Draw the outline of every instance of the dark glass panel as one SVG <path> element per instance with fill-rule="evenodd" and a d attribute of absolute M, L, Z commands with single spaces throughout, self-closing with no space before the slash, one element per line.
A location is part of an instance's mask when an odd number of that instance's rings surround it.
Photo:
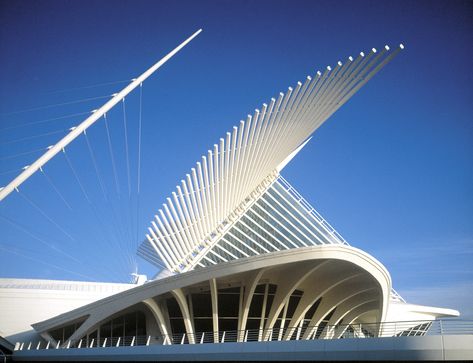
<path fill-rule="evenodd" d="M 271 294 L 275 294 L 277 289 L 277 285 L 273 284 L 269 284 L 268 289 L 268 293 Z"/>
<path fill-rule="evenodd" d="M 265 284 L 259 284 L 261 285 L 257 285 L 257 287 L 255 289 L 255 293 L 264 293 L 265 289 Z"/>
<path fill-rule="evenodd" d="M 64 341 L 63 332 L 63 328 L 61 328 L 54 330 L 49 332 L 49 333 L 53 339 L 54 338 L 56 341 L 60 341 L 62 342 Z"/>
<path fill-rule="evenodd" d="M 111 335 L 111 321 L 108 322 L 104 324 L 100 327 L 100 336 L 101 338 L 110 337 Z"/>
<path fill-rule="evenodd" d="M 239 305 L 239 294 L 220 294 L 219 292 L 218 299 L 218 311 L 220 317 L 228 317 L 232 318 L 234 317 L 238 317 Z"/>
<path fill-rule="evenodd" d="M 208 318 L 198 318 L 194 319 L 194 324 L 195 332 L 199 333 L 204 332 L 212 332 L 213 330 L 213 320 Z"/>
<path fill-rule="evenodd" d="M 307 319 L 311 319 L 313 316 L 320 303 L 322 299 L 323 298 L 319 298 L 309 309 L 306 313 L 304 318 Z"/>
<path fill-rule="evenodd" d="M 260 325 L 260 319 L 249 319 L 247 320 L 246 329 L 249 330 L 258 330 Z"/>
<path fill-rule="evenodd" d="M 212 307 L 211 296 L 210 292 L 206 293 L 200 293 L 192 294 L 192 301 L 193 311 L 194 317 L 211 317 L 212 315 Z"/>
<path fill-rule="evenodd" d="M 239 294 L 240 292 L 240 287 L 229 287 L 231 288 L 227 288 L 219 289 L 218 292 L 221 293 L 234 293 Z"/>
<path fill-rule="evenodd" d="M 124 318 L 122 315 L 121 317 L 115 318 L 112 322 L 112 336 L 115 337 L 120 337 L 124 335 Z"/>
<path fill-rule="evenodd" d="M 282 319 L 284 312 L 284 308 L 282 308 L 279 313 L 278 316 L 277 320 L 278 319 Z"/>
<path fill-rule="evenodd" d="M 276 340 L 278 339 L 279 329 L 281 325 L 281 321 L 279 318 L 274 324 L 273 328 L 272 339 L 272 340 Z"/>
<path fill-rule="evenodd" d="M 100 333 L 101 339 L 112 337 L 115 338 L 126 336 L 135 336 L 146 335 L 146 318 L 144 313 L 140 311 L 136 311 L 116 318 L 101 325 L 100 329 Z M 91 340 L 90 335 L 89 336 L 89 340 Z"/>
<path fill-rule="evenodd" d="M 76 329 L 76 324 L 74 324 L 64 327 L 64 340 L 66 340 L 73 334 Z"/>
<path fill-rule="evenodd" d="M 238 327 L 238 319 L 219 319 L 219 329 L 221 332 L 226 331 L 236 331 Z"/>
<path fill-rule="evenodd" d="M 136 323 L 137 313 L 131 313 L 133 314 L 128 314 L 124 316 L 124 323 L 125 329 L 124 336 L 132 336 L 136 335 Z"/>
<path fill-rule="evenodd" d="M 172 334 L 181 334 L 186 332 L 185 329 L 185 327 L 183 319 L 175 318 L 174 319 L 170 319 L 171 328 Z"/>
<path fill-rule="evenodd" d="M 63 342 L 69 339 L 69 338 L 80 326 L 85 320 L 85 318 L 83 318 L 79 321 L 74 323 L 54 330 L 49 332 L 49 333 L 56 341 L 60 341 L 59 340 Z"/>
<path fill-rule="evenodd" d="M 325 327 L 326 327 L 327 323 L 326 321 L 322 321 L 318 326 L 317 330 L 315 334 L 315 338 L 318 339 L 320 336 Z"/>
<path fill-rule="evenodd" d="M 144 313 L 142 312 L 137 312 L 136 319 L 136 328 L 137 326 L 136 335 L 138 336 L 142 335 L 146 335 L 146 318 Z"/>
<path fill-rule="evenodd" d="M 248 316 L 251 317 L 261 317 L 262 310 L 262 306 L 264 299 L 264 295 L 254 295 L 251 302 Z"/>
<path fill-rule="evenodd" d="M 274 299 L 274 295 L 268 295 L 266 309 L 265 313 L 265 317 L 266 319 L 269 315 L 272 305 Z"/>
<path fill-rule="evenodd" d="M 289 301 L 288 310 L 287 308 L 286 318 L 292 318 L 299 302 L 301 298 L 300 296 L 294 296 L 294 295 L 290 297 Z"/>
<path fill-rule="evenodd" d="M 92 341 L 90 340 L 95 339 L 96 341 L 97 337 L 98 330 L 96 330 L 94 331 L 88 335 L 89 341 Z"/>
<path fill-rule="evenodd" d="M 323 320 L 325 321 L 329 321 L 332 316 L 334 313 L 336 309 L 335 307 L 331 312 L 326 315 Z"/>
<path fill-rule="evenodd" d="M 182 318 L 182 314 L 179 306 L 175 298 L 170 298 L 166 300 L 168 310 L 170 319 L 171 318 L 178 318 L 178 317 Z"/>

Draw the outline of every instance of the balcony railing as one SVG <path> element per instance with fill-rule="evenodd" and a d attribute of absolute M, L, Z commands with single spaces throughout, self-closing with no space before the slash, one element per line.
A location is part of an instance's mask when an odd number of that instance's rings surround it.
<path fill-rule="evenodd" d="M 376 338 L 391 337 L 437 335 L 473 335 L 473 320 L 436 320 L 434 321 L 420 321 L 390 322 L 363 324 L 335 325 L 302 326 L 267 329 L 252 329 L 237 331 L 200 332 L 193 334 L 184 333 L 168 335 L 151 336 L 149 335 L 116 337 L 92 338 L 84 339 L 74 342 L 67 340 L 63 342 L 59 341 L 54 344 L 42 341 L 19 342 L 15 344 L 15 351 L 22 350 L 59 349 L 87 349 L 113 347 L 127 347 L 157 345 L 202 344 L 258 342 L 262 343 L 272 341 L 334 339 L 344 339 L 353 338 L 357 339 L 378 337 Z"/>

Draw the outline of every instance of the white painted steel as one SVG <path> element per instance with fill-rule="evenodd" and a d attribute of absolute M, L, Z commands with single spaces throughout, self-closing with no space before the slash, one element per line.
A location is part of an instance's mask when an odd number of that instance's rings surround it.
<path fill-rule="evenodd" d="M 213 250 L 229 229 L 239 221 L 247 225 L 242 219 L 253 203 L 270 188 L 281 170 L 309 139 L 314 131 L 325 121 L 400 51 L 402 46 L 390 52 L 388 46 L 378 53 L 374 48 L 368 55 L 362 53 L 355 59 L 349 57 L 345 63 L 338 62 L 334 68 L 328 67 L 323 73 L 318 71 L 315 77 L 307 77 L 304 83 L 298 82 L 294 89 L 289 86 L 287 93 L 280 93 L 277 99 L 272 98 L 269 105 L 263 104 L 262 108 L 249 115 L 222 138 L 196 165 L 186 177 L 187 182 L 182 182 L 182 189 L 178 187 L 172 198 L 167 198 L 166 215 L 160 210 L 156 216 L 157 224 L 152 222 L 152 231 L 143 243 L 151 246 L 159 256 L 151 257 L 140 249 L 140 255 L 151 262 L 164 255 L 166 249 L 173 259 L 166 258 L 162 261 L 170 271 L 179 272 L 192 270 L 204 260 L 226 261 L 231 254 L 223 256 L 221 251 Z M 304 224 L 297 226 L 286 217 L 287 225 L 292 225 L 303 237 L 302 245 L 310 245 L 303 241 L 315 239 L 320 243 L 340 242 L 339 236 L 321 217 L 319 222 L 309 221 L 312 226 L 309 230 Z M 247 236 L 253 245 L 266 252 L 284 248 L 279 244 L 277 248 L 273 243 L 261 236 L 256 239 Z M 307 216 L 295 209 L 288 212 L 293 216 L 307 220 Z M 254 223 L 263 229 L 260 222 Z"/>
<path fill-rule="evenodd" d="M 219 317 L 218 312 L 218 295 L 217 282 L 215 278 L 209 279 L 211 297 L 212 313 L 212 323 L 214 335 L 213 338 L 214 343 L 218 343 L 218 333 L 216 334 L 214 333 L 219 331 L 219 327 L 218 320 Z"/>
<path fill-rule="evenodd" d="M 183 42 L 133 81 L 121 91 L 112 97 L 112 98 L 76 127 L 72 128 L 71 132 L 50 148 L 39 158 L 35 162 L 28 166 L 25 170 L 6 186 L 0 190 L 0 202 L 43 166 L 51 159 L 85 131 L 118 103 L 126 97 L 131 92 L 140 85 L 150 76 L 199 34 L 203 29 L 199 29 Z"/>
<path fill-rule="evenodd" d="M 164 315 L 161 309 L 154 299 L 150 298 L 143 300 L 143 302 L 149 309 L 152 313 L 155 319 L 161 333 L 161 334 L 165 336 L 170 334 L 170 330 L 168 329 Z"/>
<path fill-rule="evenodd" d="M 316 286 L 339 280 L 348 275 L 362 273 L 365 277 L 366 284 L 359 285 L 359 289 L 375 288 L 378 293 L 378 310 L 385 312 L 388 307 L 391 283 L 389 275 L 383 266 L 363 251 L 340 244 L 292 249 L 238 260 L 153 281 L 61 315 L 41 323 L 32 324 L 36 331 L 41 334 L 86 317 L 85 321 L 77 329 L 69 339 L 75 344 L 87 334 L 91 332 L 110 317 L 142 302 L 152 309 L 154 316 L 151 320 L 161 332 L 170 330 L 169 320 L 166 316 L 165 299 L 170 298 L 170 294 L 176 299 L 184 321 L 186 338 L 190 344 L 198 343 L 200 338 L 194 327 L 192 300 L 189 295 L 197 287 L 207 286 L 211 293 L 213 322 L 217 323 L 218 309 L 218 290 L 232 282 L 244 288 L 240 288 L 240 306 L 238 316 L 238 327 L 243 329 L 246 325 L 247 316 L 244 312 L 250 308 L 257 284 L 269 283 L 278 285 L 273 302 L 273 307 L 269 308 L 268 322 L 265 328 L 271 328 L 280 311 L 287 306 L 288 298 L 296 288 L 308 293 Z M 335 285 L 335 289 L 344 287 Z M 225 338 L 232 339 L 230 334 Z"/>

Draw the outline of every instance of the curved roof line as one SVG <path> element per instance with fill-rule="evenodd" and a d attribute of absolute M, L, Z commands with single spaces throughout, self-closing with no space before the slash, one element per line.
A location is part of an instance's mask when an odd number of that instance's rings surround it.
<path fill-rule="evenodd" d="M 255 256 L 188 272 L 153 281 L 92 303 L 31 326 L 38 332 L 42 333 L 87 315 L 91 316 L 87 320 L 74 334 L 71 340 L 76 338 L 105 318 L 130 306 L 134 305 L 152 297 L 163 294 L 208 280 L 222 278 L 267 267 L 273 267 L 293 263 L 315 260 L 340 260 L 348 262 L 359 267 L 371 275 L 377 281 L 382 292 L 382 321 L 384 320 L 389 302 L 391 283 L 391 278 L 386 268 L 377 260 L 362 250 L 344 245 L 325 245 L 294 249 Z"/>

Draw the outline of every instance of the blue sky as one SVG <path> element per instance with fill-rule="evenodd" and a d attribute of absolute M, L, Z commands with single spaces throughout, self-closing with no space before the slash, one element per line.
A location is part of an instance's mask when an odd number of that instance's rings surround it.
<path fill-rule="evenodd" d="M 5 185 L 21 167 L 30 163 L 84 117 L 127 83 L 88 86 L 134 78 L 200 27 L 204 32 L 143 85 L 141 190 L 137 209 L 138 92 L 128 97 L 126 102 L 132 198 L 129 202 L 121 108 L 110 112 L 109 121 L 118 171 L 120 192 L 116 192 L 103 121 L 90 129 L 88 135 L 108 199 L 103 194 L 83 136 L 65 151 L 92 204 L 87 202 L 63 154 L 56 157 L 45 168 L 46 177 L 38 173 L 0 205 L 1 276 L 125 281 L 133 266 L 130 257 L 138 240 L 142 239 L 153 214 L 202 154 L 239 120 L 300 79 L 361 51 L 404 43 L 406 49 L 317 131 L 314 138 L 282 173 L 351 244 L 369 252 L 389 268 L 395 288 L 410 302 L 459 308 L 466 317 L 473 318 L 473 141 L 473 4 L 466 1 L 23 1 L 1 1 L 0 14 L 0 184 Z M 138 258 L 139 270 L 152 275 L 156 269 Z M 90 101 L 51 107 L 46 106 L 105 96 Z M 50 119 L 73 114 L 82 114 L 55 120 Z M 51 181 L 68 204 L 54 191 Z"/>

